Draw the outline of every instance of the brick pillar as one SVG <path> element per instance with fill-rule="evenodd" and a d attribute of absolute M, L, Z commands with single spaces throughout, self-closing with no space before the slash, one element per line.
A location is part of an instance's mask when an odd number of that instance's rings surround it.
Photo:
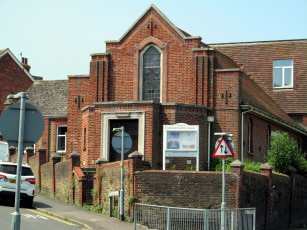
<path fill-rule="evenodd" d="M 26 150 L 26 154 L 25 159 L 26 157 L 26 163 L 29 163 L 28 159 L 32 156 L 34 155 L 34 148 L 32 147 L 27 147 Z"/>
<path fill-rule="evenodd" d="M 243 173 L 244 165 L 241 161 L 237 160 L 230 164 L 231 169 L 231 173 L 233 173 L 237 175 L 238 176 L 237 187 L 237 199 L 236 204 L 237 202 L 236 208 L 241 208 L 242 204 L 241 203 L 241 197 L 243 185 Z"/>
<path fill-rule="evenodd" d="M 133 180 L 129 181 L 129 196 L 135 196 L 134 191 L 134 173 L 137 171 L 141 171 L 143 168 L 142 159 L 143 155 L 137 151 L 136 151 L 132 153 L 128 156 L 133 161 L 131 165 L 129 161 L 129 170 L 130 178 Z M 134 218 L 134 206 L 133 204 L 130 208 L 130 217 Z"/>
<path fill-rule="evenodd" d="M 260 165 L 260 172 L 266 176 L 267 176 L 268 180 L 267 192 L 266 205 L 267 203 L 266 208 L 265 223 L 266 229 L 267 229 L 270 218 L 270 214 L 271 198 L 271 193 L 273 188 L 272 187 L 272 171 L 273 167 L 267 163 Z"/>
<path fill-rule="evenodd" d="M 40 191 L 41 189 L 41 166 L 46 163 L 46 161 L 47 149 L 42 147 L 40 147 L 38 151 L 38 177 L 37 179 L 38 183 L 38 187 Z"/>
<path fill-rule="evenodd" d="M 9 161 L 12 161 L 12 156 L 16 154 L 16 147 L 10 146 L 9 149 Z"/>
<path fill-rule="evenodd" d="M 57 153 L 56 153 L 51 157 L 52 163 L 53 161 L 52 168 L 52 188 L 53 196 L 57 195 L 56 194 L 56 185 L 55 170 L 55 165 L 59 162 L 61 162 L 61 156 Z"/>
<path fill-rule="evenodd" d="M 73 152 L 69 155 L 70 161 L 70 181 L 72 185 L 73 183 L 74 178 L 73 173 L 74 167 L 80 167 L 80 154 L 74 151 L 75 152 Z M 74 200 L 74 189 L 71 189 L 71 199 Z M 81 191 L 83 191 L 82 189 Z M 82 206 L 82 203 L 81 204 Z"/>

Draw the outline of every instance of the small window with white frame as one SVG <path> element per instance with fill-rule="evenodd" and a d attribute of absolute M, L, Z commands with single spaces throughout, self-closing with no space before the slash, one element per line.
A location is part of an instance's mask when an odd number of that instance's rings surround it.
<path fill-rule="evenodd" d="M 58 152 L 66 152 L 66 140 L 67 126 L 65 125 L 60 125 L 62 126 L 57 126 L 57 133 L 56 150 Z"/>
<path fill-rule="evenodd" d="M 275 89 L 284 88 L 293 88 L 293 60 L 291 59 L 286 59 L 284 60 L 274 60 L 273 63 L 273 86 Z"/>

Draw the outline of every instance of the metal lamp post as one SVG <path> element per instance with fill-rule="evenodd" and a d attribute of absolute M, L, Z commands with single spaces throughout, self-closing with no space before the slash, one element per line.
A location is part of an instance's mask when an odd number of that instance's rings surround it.
<path fill-rule="evenodd" d="M 124 219 L 124 190 L 123 186 L 124 178 L 124 126 L 122 126 L 118 128 L 114 128 L 113 131 L 121 131 L 121 181 L 120 198 L 120 220 L 123 221 Z"/>

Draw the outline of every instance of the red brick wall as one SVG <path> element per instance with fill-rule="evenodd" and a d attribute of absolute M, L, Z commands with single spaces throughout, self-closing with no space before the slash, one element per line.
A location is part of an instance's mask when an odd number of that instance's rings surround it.
<path fill-rule="evenodd" d="M 0 97 L 0 116 L 5 107 L 3 104 L 6 99 L 7 96 L 11 93 L 15 94 L 19 92 L 24 92 L 31 86 L 33 82 L 32 81 L 25 72 L 28 70 L 23 71 L 16 63 L 11 57 L 8 53 L 1 58 L 0 59 L 0 80 L 1 84 Z"/>
<path fill-rule="evenodd" d="M 244 140 L 243 144 L 244 154 L 244 160 L 248 159 L 248 160 L 252 161 L 261 162 L 267 162 L 267 156 L 268 144 L 267 137 L 268 127 L 270 127 L 271 132 L 277 131 L 277 130 L 281 131 L 288 132 L 291 137 L 295 140 L 298 140 L 302 148 L 303 142 L 302 136 L 289 131 L 281 127 L 271 123 L 253 115 L 246 113 L 248 114 L 244 114 Z M 249 119 L 251 119 L 252 125 L 252 152 L 248 154 L 248 125 Z M 241 159 L 241 154 L 238 158 Z"/>
<path fill-rule="evenodd" d="M 293 227 L 298 226 L 303 226 L 304 223 L 306 225 L 307 202 L 306 192 L 307 190 L 307 178 L 301 175 L 295 174 L 293 178 L 292 177 L 293 182 L 292 191 L 292 198 L 293 196 L 292 204 L 291 223 Z"/>
<path fill-rule="evenodd" d="M 135 173 L 135 195 L 140 203 L 177 207 L 199 208 L 204 209 L 208 206 L 211 208 L 220 208 L 222 200 L 222 172 L 200 172 L 178 171 L 156 171 L 152 170 L 150 171 L 146 171 Z M 228 208 L 235 208 L 237 199 L 238 199 L 237 189 L 238 177 L 234 174 L 226 173 L 227 182 L 226 185 L 226 202 Z"/>
<path fill-rule="evenodd" d="M 242 194 L 240 198 L 241 204 L 242 204 L 242 208 L 246 208 L 255 207 L 257 212 L 256 217 L 257 229 L 264 229 L 265 225 L 266 217 L 266 210 L 267 206 L 266 201 L 267 197 L 268 179 L 265 175 L 258 173 L 247 171 L 244 170 L 243 173 Z"/>
<path fill-rule="evenodd" d="M 80 152 L 82 145 L 81 146 L 82 128 L 81 130 L 82 118 L 81 109 L 88 104 L 89 96 L 88 88 L 89 82 L 89 77 L 70 77 L 68 85 L 68 112 L 67 117 L 69 118 L 67 123 L 68 125 L 67 135 L 66 158 L 74 151 Z"/>
<path fill-rule="evenodd" d="M 256 224 L 257 228 L 262 230 L 267 229 L 273 230 L 289 228 L 289 223 L 293 228 L 307 223 L 305 217 L 307 206 L 305 201 L 306 187 L 306 178 L 296 174 L 292 180 L 286 175 L 276 173 L 272 173 L 270 177 L 264 172 L 258 173 L 244 170 L 242 174 L 237 174 L 232 168 L 231 173 L 226 173 L 226 200 L 227 208 L 248 208 L 255 207 L 257 212 L 256 217 Z M 134 193 L 137 198 L 137 202 L 147 204 L 151 204 L 175 207 L 204 208 L 208 206 L 219 209 L 221 204 L 222 176 L 222 172 L 200 172 L 178 171 L 174 170 L 170 171 L 163 171 L 149 170 L 151 171 L 136 172 L 134 178 Z"/>

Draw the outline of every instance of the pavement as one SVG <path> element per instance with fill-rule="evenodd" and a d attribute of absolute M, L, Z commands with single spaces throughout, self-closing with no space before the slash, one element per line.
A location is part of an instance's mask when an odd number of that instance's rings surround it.
<path fill-rule="evenodd" d="M 37 194 L 34 199 L 33 207 L 40 211 L 44 212 L 44 214 L 48 214 L 63 219 L 67 219 L 71 222 L 83 227 L 84 230 L 88 229 L 93 230 L 97 229 L 102 230 L 134 230 L 134 223 L 129 223 L 125 221 L 120 221 L 119 219 L 103 214 L 99 214 L 92 211 L 89 211 L 84 208 L 75 206 L 71 204 L 65 203 L 59 200 L 41 194 Z M 287 230 L 302 230 L 307 228 L 293 228 Z"/>
<path fill-rule="evenodd" d="M 118 219 L 113 217 L 109 217 L 108 215 L 96 213 L 92 211 L 89 211 L 84 208 L 78 207 L 74 205 L 62 202 L 62 201 L 41 194 L 37 194 L 34 199 L 33 207 L 40 211 L 63 219 L 67 219 L 71 222 L 83 226 L 83 229 L 88 229 L 111 230 L 134 230 L 134 223 L 129 223 L 125 221 L 121 221 Z"/>

